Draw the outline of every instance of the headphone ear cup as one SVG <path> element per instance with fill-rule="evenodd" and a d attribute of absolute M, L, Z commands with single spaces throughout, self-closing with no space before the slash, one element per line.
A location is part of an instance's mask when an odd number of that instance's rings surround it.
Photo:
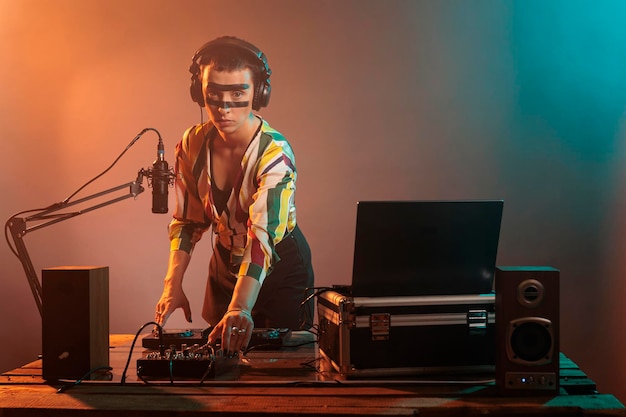
<path fill-rule="evenodd" d="M 205 104 L 202 92 L 201 82 L 200 81 L 196 79 L 191 81 L 190 89 L 190 93 L 193 101 L 197 103 L 200 107 L 204 107 Z"/>
<path fill-rule="evenodd" d="M 269 79 L 263 81 L 259 81 L 258 84 L 255 88 L 252 108 L 257 111 L 263 107 L 267 107 L 271 90 L 271 86 L 269 84 Z"/>
<path fill-rule="evenodd" d="M 271 86 L 268 78 L 266 81 L 262 82 L 257 90 L 257 94 L 255 97 L 255 101 L 259 107 L 254 110 L 258 110 L 262 107 L 268 107 L 271 91 Z"/>
<path fill-rule="evenodd" d="M 200 74 L 200 67 L 194 62 L 190 68 L 190 72 L 192 73 L 190 87 L 190 94 L 193 101 L 197 103 L 200 107 L 204 107 L 205 103 L 204 102 L 204 98 L 202 92 L 202 86 Z"/>
<path fill-rule="evenodd" d="M 267 107 L 269 103 L 270 99 L 271 91 L 271 86 L 270 82 L 271 70 L 267 63 L 267 59 L 263 52 L 257 49 L 254 50 L 254 51 L 260 63 L 261 73 L 259 84 L 255 92 L 255 100 L 258 107 L 254 110 L 258 110 L 262 107 Z M 253 48 L 255 46 L 250 46 Z"/>

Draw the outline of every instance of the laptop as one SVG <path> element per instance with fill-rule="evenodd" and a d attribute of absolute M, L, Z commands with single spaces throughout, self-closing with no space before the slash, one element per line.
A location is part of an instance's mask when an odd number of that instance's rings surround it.
<path fill-rule="evenodd" d="M 357 205 L 356 228 L 351 295 L 355 297 L 405 296 L 486 294 L 492 292 L 503 207 L 503 200 L 464 200 L 460 201 L 360 201 Z"/>

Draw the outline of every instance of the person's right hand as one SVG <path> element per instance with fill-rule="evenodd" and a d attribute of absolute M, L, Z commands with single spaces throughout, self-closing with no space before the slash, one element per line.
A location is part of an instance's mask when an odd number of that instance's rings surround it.
<path fill-rule="evenodd" d="M 190 324 L 192 322 L 191 311 L 189 302 L 181 286 L 173 285 L 166 285 L 160 299 L 156 305 L 155 322 L 163 327 L 170 316 L 177 308 L 182 308 L 186 319 Z"/>

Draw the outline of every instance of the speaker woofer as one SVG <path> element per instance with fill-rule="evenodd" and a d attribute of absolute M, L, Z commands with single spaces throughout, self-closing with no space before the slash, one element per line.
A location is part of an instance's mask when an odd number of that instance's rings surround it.
<path fill-rule="evenodd" d="M 514 363 L 526 365 L 543 365 L 552 362 L 554 353 L 554 334 L 551 320 L 539 317 L 526 317 L 510 321 L 508 328 L 507 337 L 509 341 L 507 345 L 507 355 L 509 360 Z"/>

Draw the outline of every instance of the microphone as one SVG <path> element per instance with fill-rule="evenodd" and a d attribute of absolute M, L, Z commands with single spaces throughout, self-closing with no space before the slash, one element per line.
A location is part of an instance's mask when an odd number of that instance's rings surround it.
<path fill-rule="evenodd" d="M 152 168 L 152 213 L 168 213 L 168 187 L 170 180 L 170 173 L 168 165 L 164 158 L 164 146 L 162 141 L 159 137 L 159 141 L 157 149 L 157 158 L 154 162 Z"/>

